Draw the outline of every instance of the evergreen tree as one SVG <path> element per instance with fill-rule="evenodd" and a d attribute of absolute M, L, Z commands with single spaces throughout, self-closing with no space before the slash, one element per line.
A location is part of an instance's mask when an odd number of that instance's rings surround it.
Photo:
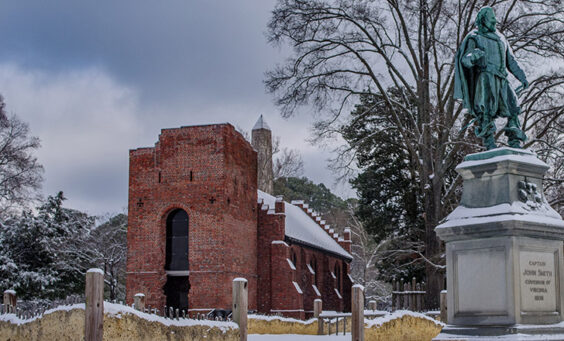
<path fill-rule="evenodd" d="M 1 244 L 0 249 L 0 288 L 5 289 L 15 289 L 20 298 L 46 298 L 50 299 L 64 297 L 70 294 L 82 293 L 84 286 L 84 276 L 85 270 L 90 264 L 92 256 L 87 245 L 94 222 L 94 218 L 78 211 L 62 207 L 64 199 L 63 193 L 59 192 L 56 196 L 49 196 L 43 204 L 37 208 L 37 213 L 33 214 L 30 210 L 26 210 L 19 214 L 12 214 L 2 222 L 0 233 Z"/>
<path fill-rule="evenodd" d="M 380 95 L 371 94 L 367 90 L 367 94 L 360 96 L 360 102 L 352 112 L 350 121 L 341 127 L 342 135 L 349 145 L 355 147 L 357 167 L 361 170 L 350 182 L 356 190 L 359 198 L 355 213 L 364 227 L 378 245 L 386 245 L 381 251 L 380 262 L 373 264 L 378 267 L 380 278 L 387 281 L 396 278 L 424 277 L 424 264 L 421 260 L 425 247 L 423 242 L 425 234 L 423 199 L 419 183 L 419 175 L 412 159 L 402 143 L 397 127 L 392 118 L 393 112 L 388 109 Z M 415 98 L 406 96 L 409 93 L 400 88 L 392 88 L 388 91 L 394 102 L 402 106 L 415 107 Z M 407 120 L 401 123 L 408 129 L 411 123 Z"/>
<path fill-rule="evenodd" d="M 344 227 L 348 224 L 349 218 L 346 201 L 331 192 L 323 183 L 317 184 L 305 177 L 282 177 L 274 180 L 274 195 L 282 195 L 286 201 L 299 200 L 303 200 L 311 208 L 322 216 L 332 226 L 339 229 Z"/>

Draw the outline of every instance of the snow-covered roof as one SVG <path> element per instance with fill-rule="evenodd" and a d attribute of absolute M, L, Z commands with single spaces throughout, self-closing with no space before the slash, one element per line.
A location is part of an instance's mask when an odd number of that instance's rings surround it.
<path fill-rule="evenodd" d="M 262 114 L 261 114 L 259 118 L 255 124 L 252 130 L 257 130 L 262 129 L 271 130 L 267 123 L 264 120 Z"/>
<path fill-rule="evenodd" d="M 284 201 L 285 207 L 285 236 L 303 243 L 309 246 L 327 251 L 347 259 L 352 259 L 352 256 L 344 249 L 316 222 L 299 207 Z M 274 196 L 258 190 L 258 200 L 274 209 L 276 199 Z"/>

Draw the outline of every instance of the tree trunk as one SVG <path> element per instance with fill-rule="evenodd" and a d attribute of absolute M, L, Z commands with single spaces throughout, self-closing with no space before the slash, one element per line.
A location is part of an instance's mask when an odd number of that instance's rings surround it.
<path fill-rule="evenodd" d="M 425 197 L 426 211 L 425 227 L 426 231 L 425 236 L 425 257 L 433 263 L 438 264 L 440 260 L 440 256 L 442 252 L 440 242 L 437 237 L 435 232 L 435 228 L 438 224 L 441 212 L 441 187 L 439 181 L 432 181 L 433 184 L 431 193 Z M 431 309 L 438 308 L 440 303 L 440 291 L 443 290 L 444 276 L 443 270 L 427 262 L 426 265 L 426 275 L 427 279 L 426 286 L 426 308 Z"/>

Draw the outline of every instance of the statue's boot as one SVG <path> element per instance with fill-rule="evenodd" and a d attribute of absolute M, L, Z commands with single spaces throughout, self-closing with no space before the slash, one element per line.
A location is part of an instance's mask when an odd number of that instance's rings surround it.
<path fill-rule="evenodd" d="M 483 138 L 484 146 L 485 146 L 487 150 L 489 150 L 497 148 L 494 137 L 493 135 L 489 135 Z"/>
<path fill-rule="evenodd" d="M 521 141 L 518 139 L 509 139 L 508 142 L 509 147 L 514 148 L 521 148 Z"/>
<path fill-rule="evenodd" d="M 519 127 L 513 126 L 511 127 L 506 127 L 504 128 L 505 134 L 508 138 L 508 145 L 513 148 L 521 148 L 521 142 L 526 140 L 527 138 L 525 134 Z"/>
<path fill-rule="evenodd" d="M 485 113 L 478 113 L 477 115 L 478 119 L 478 123 L 475 129 L 476 136 L 482 139 L 483 143 L 487 150 L 493 149 L 497 148 L 495 141 L 494 135 L 496 131 L 495 121 L 491 116 Z"/>

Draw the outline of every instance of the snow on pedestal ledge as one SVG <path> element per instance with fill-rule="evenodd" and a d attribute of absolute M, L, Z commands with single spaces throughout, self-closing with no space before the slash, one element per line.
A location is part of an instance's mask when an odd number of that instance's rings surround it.
<path fill-rule="evenodd" d="M 247 279 L 239 277 L 238 278 L 234 278 L 233 281 L 234 282 L 247 282 Z"/>
<path fill-rule="evenodd" d="M 558 226 L 564 228 L 564 223 L 559 214 L 546 203 L 544 203 L 535 209 L 531 209 L 526 203 L 518 202 L 513 202 L 512 204 L 506 203 L 488 207 L 476 208 L 469 208 L 462 206 L 458 206 L 436 229 L 442 229 L 457 226 L 480 224 L 508 221 L 513 220 L 532 223 L 540 223 L 548 225 Z"/>

